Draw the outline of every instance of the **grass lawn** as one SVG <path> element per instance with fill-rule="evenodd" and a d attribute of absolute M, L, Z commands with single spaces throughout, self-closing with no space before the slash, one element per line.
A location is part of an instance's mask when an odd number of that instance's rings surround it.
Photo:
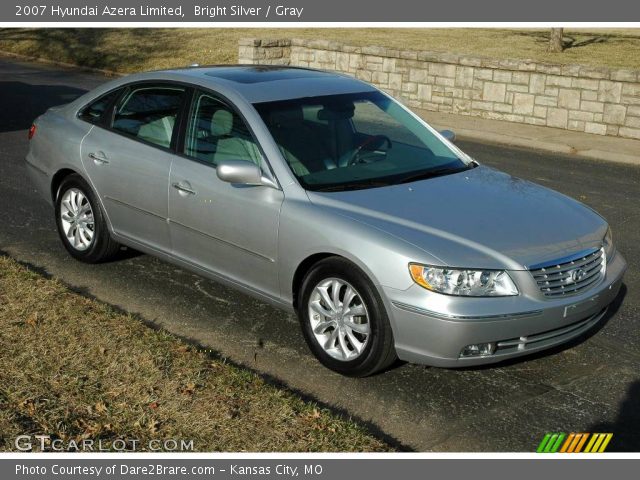
<path fill-rule="evenodd" d="M 640 68 L 640 29 L 591 29 L 565 30 L 565 43 L 568 48 L 562 53 L 550 53 L 546 52 L 549 29 L 486 29 L 461 28 L 439 29 L 272 29 L 207 28 L 199 29 L 20 29 L 0 28 L 0 50 L 126 73 L 146 70 L 188 65 L 192 63 L 209 64 L 237 62 L 238 39 L 243 37 L 298 38 L 322 38 L 355 45 L 377 45 L 394 48 L 439 51 L 484 55 L 490 57 L 528 59 L 554 63 L 572 63 L 601 66 Z"/>
<path fill-rule="evenodd" d="M 166 333 L 149 328 L 136 318 L 115 311 L 107 305 L 72 292 L 58 281 L 44 278 L 5 256 L 0 256 L 0 450 L 13 450 L 16 435 L 47 435 L 64 440 L 101 439 L 104 446 L 117 439 L 139 439 L 141 447 L 147 445 L 150 439 L 175 439 L 192 440 L 196 451 L 387 451 L 391 448 L 354 422 L 303 400 L 292 393 L 269 384 L 252 372 L 226 363 L 201 352 Z"/>

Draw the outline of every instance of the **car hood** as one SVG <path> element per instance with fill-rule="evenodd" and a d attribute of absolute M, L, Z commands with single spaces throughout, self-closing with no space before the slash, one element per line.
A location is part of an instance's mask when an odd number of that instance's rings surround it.
<path fill-rule="evenodd" d="M 463 172 L 400 185 L 342 192 L 309 192 L 309 198 L 314 204 L 332 209 L 337 213 L 381 230 L 421 249 L 442 265 L 473 268 L 524 269 L 532 265 L 549 261 L 589 248 L 600 246 L 608 225 L 597 213 L 573 199 L 554 191 L 485 166 L 479 166 Z"/>

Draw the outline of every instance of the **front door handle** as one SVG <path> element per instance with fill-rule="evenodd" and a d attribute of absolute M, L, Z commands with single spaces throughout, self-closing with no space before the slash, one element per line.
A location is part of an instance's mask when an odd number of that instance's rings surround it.
<path fill-rule="evenodd" d="M 93 160 L 96 165 L 101 165 L 108 164 L 109 162 L 104 154 L 105 153 L 100 152 L 94 153 L 92 152 L 88 154 L 88 157 Z"/>
<path fill-rule="evenodd" d="M 171 185 L 176 189 L 177 189 L 180 194 L 184 196 L 189 195 L 196 195 L 197 192 L 191 188 L 191 185 L 187 182 L 184 183 L 176 182 Z"/>

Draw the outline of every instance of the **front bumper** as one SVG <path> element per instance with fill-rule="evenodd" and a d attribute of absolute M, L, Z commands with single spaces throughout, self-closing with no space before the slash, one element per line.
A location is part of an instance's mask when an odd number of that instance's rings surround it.
<path fill-rule="evenodd" d="M 492 363 L 546 349 L 561 344 L 579 336 L 594 326 L 605 314 L 608 307 L 618 294 L 627 263 L 619 252 L 608 262 L 606 275 L 598 285 L 580 294 L 559 299 L 545 299 L 536 288 L 525 288 L 520 295 L 511 297 L 480 298 L 447 296 L 430 292 L 416 285 L 404 291 L 383 287 L 384 295 L 393 329 L 398 358 L 409 362 L 442 367 L 460 367 Z M 495 341 L 497 348 L 491 355 L 460 358 L 460 353 L 466 345 Z M 532 282 L 532 277 L 528 271 L 514 272 L 518 286 Z"/>

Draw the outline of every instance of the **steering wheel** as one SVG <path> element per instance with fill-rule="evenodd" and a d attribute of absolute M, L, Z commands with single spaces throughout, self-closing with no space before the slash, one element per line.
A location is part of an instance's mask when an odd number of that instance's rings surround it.
<path fill-rule="evenodd" d="M 365 139 L 355 150 L 353 154 L 345 166 L 349 166 L 358 163 L 357 161 L 360 154 L 365 148 L 369 150 L 375 150 L 381 147 L 386 143 L 389 150 L 392 146 L 392 142 L 387 136 L 383 135 L 374 135 Z"/>

